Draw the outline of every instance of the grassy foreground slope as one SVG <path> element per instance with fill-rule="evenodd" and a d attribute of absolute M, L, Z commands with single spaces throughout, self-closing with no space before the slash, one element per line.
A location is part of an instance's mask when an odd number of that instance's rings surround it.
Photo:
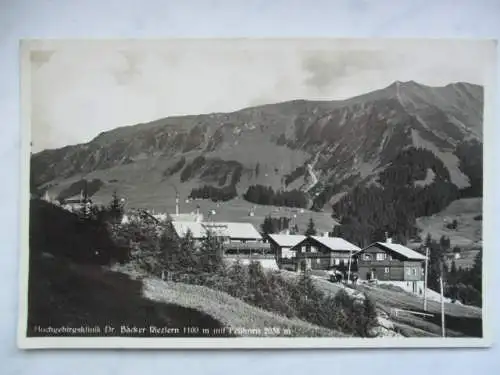
<path fill-rule="evenodd" d="M 32 200 L 30 204 L 30 248 L 28 294 L 28 336 L 46 335 L 36 327 L 100 327 L 102 332 L 105 325 L 113 326 L 116 330 L 113 335 L 122 335 L 122 325 L 142 328 L 151 326 L 177 328 L 179 332 L 169 331 L 168 335 L 184 336 L 197 335 L 197 332 L 183 332 L 184 327 L 204 327 L 220 336 L 232 336 L 224 327 L 241 327 L 245 328 L 266 327 L 288 328 L 291 335 L 318 336 L 341 336 L 341 334 L 297 320 L 291 320 L 254 307 L 223 293 L 206 288 L 188 285 L 169 285 L 159 280 L 134 278 L 129 274 L 108 267 L 109 257 L 101 254 L 120 250 L 114 248 L 113 242 L 106 230 L 100 230 L 79 220 L 77 216 L 43 201 Z M 159 336 L 158 332 L 143 332 L 143 336 Z M 103 334 L 95 331 L 95 335 Z"/>
<path fill-rule="evenodd" d="M 162 303 L 146 299 L 142 293 L 142 285 L 140 281 L 131 279 L 127 275 L 109 271 L 100 266 L 76 264 L 62 259 L 42 257 L 33 260 L 29 278 L 27 336 L 47 336 L 36 327 L 99 327 L 101 332 L 93 332 L 92 336 L 101 336 L 106 325 L 114 327 L 115 331 L 107 336 L 128 336 L 122 326 L 146 328 L 145 331 L 135 336 L 151 337 L 159 334 L 150 331 L 149 326 L 179 328 L 178 332 L 170 331 L 168 336 L 190 336 L 181 328 L 191 326 L 201 326 L 213 329 L 222 328 L 223 324 L 207 314 L 197 310 L 170 303 Z"/>
<path fill-rule="evenodd" d="M 391 290 L 376 286 L 358 285 L 355 290 L 338 283 L 331 283 L 323 276 L 315 276 L 314 281 L 316 286 L 326 294 L 334 295 L 343 289 L 350 294 L 361 298 L 363 292 L 375 302 L 380 316 L 390 319 L 396 331 L 408 337 L 432 337 L 441 335 L 441 326 L 440 303 L 428 299 L 427 312 L 435 315 L 431 318 L 426 318 L 401 312 L 397 317 L 390 313 L 396 309 L 400 309 L 423 312 L 423 298 L 403 291 Z M 482 337 L 482 309 L 478 307 L 449 303 L 445 303 L 446 327 L 448 337 Z M 283 276 L 294 280 L 298 275 L 290 272 L 282 272 Z"/>
<path fill-rule="evenodd" d="M 32 267 L 30 275 L 29 292 L 28 336 L 38 336 L 42 335 L 35 327 L 43 327 L 101 327 L 101 335 L 97 331 L 93 336 L 101 336 L 105 325 L 113 326 L 116 330 L 111 336 L 128 336 L 121 326 L 148 328 L 139 336 L 150 337 L 171 337 L 206 336 L 201 333 L 201 328 L 208 328 L 212 336 L 224 337 L 239 336 L 301 336 L 312 337 L 316 336 L 341 337 L 345 335 L 295 319 L 289 319 L 252 306 L 225 293 L 213 290 L 206 287 L 176 283 L 167 283 L 154 278 L 140 280 L 132 278 L 127 274 L 113 271 L 101 266 L 76 264 L 65 260 L 45 256 L 36 259 L 36 266 Z M 149 332 L 150 326 L 178 329 L 178 333 L 171 330 L 167 333 Z M 200 332 L 184 332 L 183 327 L 200 327 Z"/>
<path fill-rule="evenodd" d="M 250 335 L 257 336 L 256 332 L 260 332 L 264 335 L 291 336 L 304 336 L 308 337 L 319 336 L 341 337 L 347 335 L 295 319 L 290 319 L 250 305 L 225 293 L 202 286 L 179 283 L 167 282 L 156 279 L 144 279 L 144 296 L 148 299 L 168 304 L 173 302 L 177 305 L 202 311 L 220 321 L 226 328 L 237 329 L 253 330 Z M 271 332 L 273 328 L 279 328 L 275 332 Z"/>

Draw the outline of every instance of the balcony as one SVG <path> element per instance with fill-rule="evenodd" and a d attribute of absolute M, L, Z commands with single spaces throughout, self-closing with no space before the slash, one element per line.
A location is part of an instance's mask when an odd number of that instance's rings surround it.
<path fill-rule="evenodd" d="M 274 259 L 275 255 L 268 243 L 253 242 L 241 243 L 232 243 L 231 242 L 223 244 L 224 252 L 224 256 L 227 258 L 255 259 Z"/>

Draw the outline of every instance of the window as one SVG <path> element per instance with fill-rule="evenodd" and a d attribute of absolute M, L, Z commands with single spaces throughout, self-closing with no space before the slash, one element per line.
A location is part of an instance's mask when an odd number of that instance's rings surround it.
<path fill-rule="evenodd" d="M 407 268 L 407 274 L 410 275 L 411 275 L 411 268 Z"/>
<path fill-rule="evenodd" d="M 387 275 L 389 272 L 389 267 L 385 267 L 384 270 L 384 271 Z"/>
<path fill-rule="evenodd" d="M 340 259 L 336 258 L 334 260 L 335 265 L 339 265 L 340 263 Z"/>
<path fill-rule="evenodd" d="M 369 254 L 363 254 L 363 260 L 367 261 L 371 260 L 371 255 Z"/>
<path fill-rule="evenodd" d="M 416 268 L 412 268 L 412 275 L 416 275 L 417 273 L 417 269 Z"/>
<path fill-rule="evenodd" d="M 386 259 L 386 254 L 384 253 L 377 253 L 376 256 L 376 260 L 378 261 L 382 261 Z"/>

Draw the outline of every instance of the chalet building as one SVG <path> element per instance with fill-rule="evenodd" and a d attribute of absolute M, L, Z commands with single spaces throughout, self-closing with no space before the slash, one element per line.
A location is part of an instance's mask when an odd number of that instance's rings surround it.
<path fill-rule="evenodd" d="M 307 238 L 303 235 L 277 234 L 271 234 L 267 236 L 267 241 L 269 242 L 272 252 L 275 256 L 277 262 L 280 267 L 286 269 L 295 270 L 296 268 L 295 260 L 296 254 L 294 247 Z"/>
<path fill-rule="evenodd" d="M 295 251 L 296 271 L 302 271 L 304 266 L 308 269 L 317 269 L 326 270 L 334 268 L 347 269 L 349 262 L 353 254 L 361 250 L 359 247 L 339 237 L 330 237 L 326 234 L 322 236 L 309 236 L 293 247 Z"/>
<path fill-rule="evenodd" d="M 274 253 L 271 248 L 269 243 L 265 242 L 260 234 L 251 223 L 218 222 L 201 222 L 173 221 L 172 224 L 174 230 L 179 237 L 184 237 L 189 230 L 192 233 L 196 246 L 199 246 L 209 231 L 214 235 L 222 239 L 224 255 L 225 260 L 230 263 L 239 260 L 244 264 L 248 264 L 252 261 L 259 261 L 265 269 L 278 269 Z"/>
<path fill-rule="evenodd" d="M 374 281 L 381 283 L 393 284 L 409 292 L 421 295 L 424 289 L 424 264 L 426 257 L 421 254 L 402 245 L 393 243 L 389 238 L 386 242 L 377 242 L 372 244 L 358 252 L 354 256 L 357 260 L 357 266 L 360 281 Z"/>

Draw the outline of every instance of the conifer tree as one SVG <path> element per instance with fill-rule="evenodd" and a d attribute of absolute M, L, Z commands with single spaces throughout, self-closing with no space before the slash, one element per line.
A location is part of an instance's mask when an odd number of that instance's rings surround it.
<path fill-rule="evenodd" d="M 264 219 L 264 221 L 261 225 L 261 229 L 264 234 L 270 234 L 275 232 L 275 230 L 273 222 L 271 217 L 270 216 L 266 216 Z"/>
<path fill-rule="evenodd" d="M 221 238 L 216 236 L 212 231 L 208 230 L 205 237 L 203 238 L 200 250 L 200 265 L 202 270 L 210 273 L 214 273 L 223 268 L 223 244 Z"/>
<path fill-rule="evenodd" d="M 311 217 L 308 223 L 308 226 L 305 232 L 305 235 L 308 236 L 313 236 L 317 234 L 317 230 L 316 230 L 314 221 L 313 221 L 312 217 Z"/>
<path fill-rule="evenodd" d="M 124 212 L 124 208 L 122 203 L 115 190 L 113 193 L 111 201 L 108 208 L 110 220 L 115 223 L 119 223 L 121 220 L 123 216 Z"/>

